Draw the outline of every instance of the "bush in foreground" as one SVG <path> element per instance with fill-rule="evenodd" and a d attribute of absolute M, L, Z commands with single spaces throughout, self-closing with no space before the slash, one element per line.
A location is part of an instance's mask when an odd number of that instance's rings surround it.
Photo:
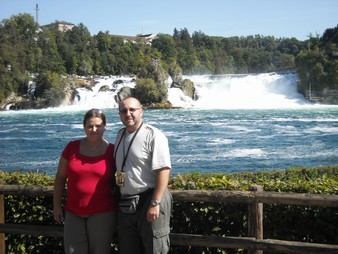
<path fill-rule="evenodd" d="M 185 174 L 178 174 L 173 176 L 170 181 L 169 188 L 175 190 L 228 190 L 247 191 L 250 185 L 255 184 L 262 185 L 265 191 L 328 194 L 338 194 L 338 166 L 324 166 L 316 168 L 295 168 L 281 171 L 253 172 L 246 172 L 231 174 L 203 174 L 196 172 Z M 338 232 L 338 215 L 335 208 L 281 205 L 264 205 L 264 238 L 332 244 L 338 244 L 337 236 Z M 193 202 L 179 202 L 174 200 L 173 216 L 171 221 L 173 233 L 178 233 L 229 236 L 247 236 L 247 206 L 243 204 L 233 204 Z M 52 216 L 52 197 L 36 197 L 7 195 L 5 199 L 5 217 L 7 223 L 42 225 L 55 225 Z M 62 239 L 47 237 L 37 237 L 22 235 L 8 235 L 6 237 L 6 253 L 63 253 Z M 0 179 L 4 184 L 35 185 L 53 186 L 54 176 L 36 173 L 10 172 L 0 171 Z M 181 247 L 171 246 L 171 253 L 225 253 L 229 254 L 246 253 L 242 250 L 223 250 L 212 248 Z"/>

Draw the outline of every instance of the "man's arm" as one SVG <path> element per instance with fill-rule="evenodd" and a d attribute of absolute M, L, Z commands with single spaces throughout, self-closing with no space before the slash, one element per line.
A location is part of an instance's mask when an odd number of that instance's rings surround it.
<path fill-rule="evenodd" d="M 166 167 L 156 170 L 156 176 L 155 187 L 152 196 L 152 200 L 154 200 L 161 201 L 164 193 L 167 188 L 170 176 L 170 167 Z M 156 205 L 154 206 L 150 204 L 147 214 L 147 219 L 150 223 L 151 222 L 159 218 L 160 209 L 160 205 Z"/>

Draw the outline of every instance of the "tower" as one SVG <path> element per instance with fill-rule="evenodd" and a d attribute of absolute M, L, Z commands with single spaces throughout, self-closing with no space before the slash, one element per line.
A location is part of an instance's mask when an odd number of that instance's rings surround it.
<path fill-rule="evenodd" d="M 37 25 L 39 25 L 38 18 L 38 13 L 39 11 L 38 4 L 36 4 L 36 9 L 35 7 L 36 13 L 36 20 L 35 20 Z"/>

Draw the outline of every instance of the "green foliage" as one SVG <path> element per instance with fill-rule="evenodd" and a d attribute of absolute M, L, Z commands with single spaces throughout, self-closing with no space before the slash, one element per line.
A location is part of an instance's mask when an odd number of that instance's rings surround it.
<path fill-rule="evenodd" d="M 158 82 L 153 72 L 151 61 L 156 59 L 168 70 L 171 63 L 176 62 L 182 69 L 184 74 L 199 74 L 254 73 L 267 72 L 283 70 L 295 70 L 295 65 L 303 85 L 303 92 L 311 82 L 314 89 L 321 90 L 325 87 L 337 90 L 338 79 L 337 38 L 337 28 L 327 29 L 321 38 L 310 37 L 308 41 L 299 41 L 294 38 L 275 38 L 271 36 L 252 35 L 245 37 L 221 37 L 209 36 L 200 31 L 190 34 L 186 28 L 179 30 L 175 29 L 173 35 L 161 34 L 150 45 L 139 42 L 126 42 L 122 38 L 100 31 L 97 35 L 91 36 L 86 26 L 82 23 L 67 32 L 60 32 L 56 26 L 39 30 L 32 16 L 28 14 L 20 14 L 3 20 L 0 26 L 0 103 L 11 94 L 22 96 L 26 93 L 28 82 L 22 83 L 23 78 L 28 73 L 42 73 L 51 72 L 61 74 L 94 75 L 135 75 L 141 78 L 151 78 Z M 44 96 L 48 100 L 60 92 L 55 88 L 47 87 L 36 96 L 37 100 Z M 56 101 L 49 103 L 54 105 Z"/>
<path fill-rule="evenodd" d="M 147 105 L 154 103 L 163 102 L 166 98 L 166 94 L 164 89 L 162 89 L 162 84 L 158 82 L 156 84 L 153 79 L 147 78 L 145 79 L 137 79 L 134 94 L 135 98 L 136 97 L 140 100 L 142 104 Z"/>
<path fill-rule="evenodd" d="M 250 185 L 257 184 L 263 186 L 264 191 L 328 194 L 338 194 L 338 166 L 326 166 L 315 168 L 295 168 L 283 171 L 251 172 L 244 172 L 232 174 L 203 174 L 196 172 L 185 174 L 178 174 L 172 177 L 169 185 L 171 189 L 178 190 L 224 190 L 247 191 Z M 338 215 L 335 208 L 282 205 L 272 205 L 264 204 L 264 239 L 276 239 L 292 241 L 300 241 L 333 244 L 338 244 L 336 237 L 338 230 L 334 225 L 338 225 Z M 227 236 L 247 236 L 248 226 L 247 216 L 248 212 L 246 205 L 236 204 L 208 203 L 174 202 L 173 216 L 171 221 L 172 227 L 172 232 L 181 233 L 188 233 Z M 172 253 L 227 253 L 231 254 L 244 253 L 240 250 L 222 250 L 218 249 L 171 246 Z"/>
<path fill-rule="evenodd" d="M 173 190 L 226 190 L 247 191 L 250 185 L 255 184 L 262 185 L 265 191 L 332 194 L 338 195 L 338 166 L 326 166 L 315 168 L 295 168 L 283 171 L 251 172 L 245 172 L 230 174 L 202 174 L 198 172 L 174 175 L 170 180 L 169 188 Z M 336 226 L 338 222 L 338 215 L 335 208 L 282 205 L 272 205 L 264 204 L 264 238 L 332 244 L 338 244 L 337 240 L 338 230 Z M 174 200 L 173 215 L 171 220 L 172 232 L 178 233 L 227 236 L 247 236 L 248 226 L 248 212 L 246 204 L 233 204 L 194 202 L 183 202 Z M 5 199 L 5 217 L 7 223 L 42 225 L 55 225 L 52 216 L 52 197 L 36 197 L 7 195 Z M 15 235 L 7 234 L 6 239 L 6 253 L 24 254 L 29 253 L 63 253 L 62 239 L 47 237 L 36 237 L 25 235 Z M 9 172 L 0 171 L 0 182 L 7 184 L 52 186 L 55 178 L 38 172 L 32 173 Z M 171 246 L 171 253 L 214 253 L 233 254 L 244 253 L 244 250 L 222 249 L 203 247 L 187 247 Z"/>
<path fill-rule="evenodd" d="M 171 35 L 160 34 L 158 38 L 154 40 L 152 44 L 152 48 L 157 49 L 161 54 L 161 59 L 165 62 L 169 64 L 171 62 L 175 59 L 176 59 L 177 53 L 176 44 L 174 40 Z"/>
<path fill-rule="evenodd" d="M 22 14 L 18 16 L 13 16 L 9 19 L 3 20 L 0 26 L 0 102 L 7 98 L 10 95 L 22 94 L 26 93 L 28 81 L 26 72 L 32 66 L 32 53 L 36 50 L 35 33 L 37 27 L 32 16 L 26 14 Z"/>
<path fill-rule="evenodd" d="M 26 196 L 21 196 L 9 195 L 5 197 L 5 217 L 6 223 L 39 225 L 55 225 L 52 213 L 52 197 Z M 62 239 L 50 237 L 44 237 L 40 236 L 38 237 L 26 235 L 16 235 L 8 234 L 6 237 L 6 253 L 14 254 L 39 253 L 63 253 Z M 9 172 L 0 171 L 0 179 L 4 184 L 21 185 L 36 185 L 49 186 L 53 185 L 54 179 L 53 177 L 38 173 L 39 172 L 33 173 Z"/>
<path fill-rule="evenodd" d="M 36 78 L 36 86 L 35 95 L 40 98 L 47 102 L 48 102 L 47 106 L 52 106 L 54 107 L 59 106 L 64 99 L 65 97 L 65 88 L 67 84 L 66 79 L 57 73 L 49 71 L 48 71 L 44 73 L 40 73 Z"/>
<path fill-rule="evenodd" d="M 311 37 L 308 43 L 308 47 L 300 52 L 295 59 L 298 74 L 299 74 L 301 82 L 301 88 L 303 91 L 307 91 L 311 88 L 315 95 L 321 95 L 324 89 L 324 88 L 331 89 L 338 89 L 338 60 L 337 56 L 338 48 L 338 26 L 335 28 L 326 30 L 322 37 Z"/>
<path fill-rule="evenodd" d="M 150 102 L 151 98 L 158 98 L 158 93 L 156 85 L 153 79 L 138 79 L 136 83 L 134 94 L 141 102 L 143 104 L 147 104 Z"/>
<path fill-rule="evenodd" d="M 243 172 L 232 174 L 222 174 L 218 173 L 212 174 L 202 174 L 197 172 L 186 174 L 178 174 L 173 177 L 170 182 L 171 189 L 190 190 L 194 189 L 199 190 L 248 190 L 249 186 L 255 184 L 262 185 L 265 191 L 284 192 L 311 193 L 316 194 L 338 194 L 338 166 L 324 166 L 326 167 L 310 168 L 293 168 L 288 170 L 282 171 L 281 170 L 261 172 Z"/>

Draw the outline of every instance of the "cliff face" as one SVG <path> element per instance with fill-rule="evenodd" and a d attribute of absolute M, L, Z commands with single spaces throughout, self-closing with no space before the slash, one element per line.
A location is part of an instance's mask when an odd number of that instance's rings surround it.
<path fill-rule="evenodd" d="M 7 99 L 0 104 L 0 109 L 3 110 L 12 110 L 31 109 L 40 109 L 45 107 L 44 103 L 40 100 L 34 100 L 31 98 L 27 96 L 18 96 L 13 93 L 7 98 Z"/>
<path fill-rule="evenodd" d="M 36 109 L 40 109 L 50 107 L 54 107 L 59 105 L 70 105 L 73 101 L 76 94 L 76 90 L 77 88 L 85 85 L 89 86 L 91 85 L 86 83 L 83 79 L 72 75 L 64 77 L 64 82 L 63 95 L 61 101 L 56 103 L 56 104 L 41 98 L 36 98 L 34 94 L 35 88 L 35 81 L 30 81 L 28 85 L 27 94 L 20 96 L 13 93 L 4 101 L 0 103 L 0 110 L 15 110 Z"/>

